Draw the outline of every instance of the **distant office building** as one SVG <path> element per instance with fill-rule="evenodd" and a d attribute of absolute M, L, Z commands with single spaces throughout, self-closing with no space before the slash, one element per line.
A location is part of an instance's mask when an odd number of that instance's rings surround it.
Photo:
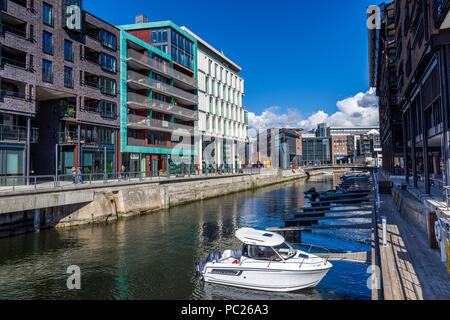
<path fill-rule="evenodd" d="M 317 137 L 329 137 L 330 135 L 329 126 L 328 128 L 326 123 L 320 123 L 322 124 L 318 124 L 318 126 L 316 130 L 315 131 Z"/>
<path fill-rule="evenodd" d="M 302 135 L 303 129 L 285 128 L 279 129 L 280 139 L 280 162 L 279 166 L 283 169 L 295 168 L 299 167 L 303 165 L 303 158 Z"/>
<path fill-rule="evenodd" d="M 246 163 L 245 149 L 248 136 L 248 113 L 243 105 L 244 89 L 244 79 L 238 74 L 243 70 L 238 65 L 197 35 L 185 27 L 180 27 L 187 33 L 196 39 L 198 44 L 198 76 L 199 84 L 198 88 L 199 104 L 198 140 L 199 148 L 198 162 L 205 168 L 210 167 L 216 168 L 223 165 L 225 170 L 239 168 Z"/>
<path fill-rule="evenodd" d="M 325 165 L 332 165 L 331 150 L 331 139 L 324 137 L 318 137 L 312 134 L 308 134 L 302 136 L 302 150 L 303 164 L 304 166 Z"/>

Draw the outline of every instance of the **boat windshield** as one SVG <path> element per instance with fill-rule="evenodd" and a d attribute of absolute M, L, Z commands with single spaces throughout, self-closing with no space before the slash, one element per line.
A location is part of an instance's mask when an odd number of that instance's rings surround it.
<path fill-rule="evenodd" d="M 243 249 L 243 256 L 253 259 L 260 260 L 281 261 L 281 258 L 285 260 L 292 258 L 295 254 L 295 251 L 289 244 L 285 243 L 281 245 L 276 247 L 259 246 L 253 245 L 248 245 L 244 244 Z"/>
<path fill-rule="evenodd" d="M 295 256 L 296 252 L 294 248 L 292 248 L 292 246 L 287 243 L 283 243 L 282 245 L 275 247 L 274 248 L 275 251 L 285 260 L 289 259 Z"/>

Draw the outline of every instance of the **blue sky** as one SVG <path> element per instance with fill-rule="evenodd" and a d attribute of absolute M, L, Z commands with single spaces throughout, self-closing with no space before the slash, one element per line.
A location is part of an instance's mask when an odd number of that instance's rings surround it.
<path fill-rule="evenodd" d="M 119 25 L 133 23 L 136 15 L 143 13 L 147 15 L 151 21 L 164 20 L 171 20 L 180 26 L 185 25 L 237 63 L 243 68 L 242 76 L 246 82 L 246 94 L 244 104 L 250 112 L 260 115 L 269 108 L 278 105 L 277 114 L 281 115 L 295 111 L 296 115 L 305 119 L 314 115 L 320 110 L 329 115 L 333 114 L 338 110 L 336 106 L 337 102 L 369 90 L 368 79 L 368 52 L 366 20 L 366 8 L 375 2 L 364 0 L 318 1 L 288 0 L 239 0 L 218 1 L 196 0 L 145 1 L 139 0 L 84 0 L 84 9 L 113 24 Z"/>

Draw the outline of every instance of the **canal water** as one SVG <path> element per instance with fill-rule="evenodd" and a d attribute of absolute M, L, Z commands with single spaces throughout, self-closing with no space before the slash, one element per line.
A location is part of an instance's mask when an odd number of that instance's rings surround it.
<path fill-rule="evenodd" d="M 205 258 L 212 251 L 233 248 L 240 249 L 241 244 L 233 235 L 239 227 L 252 227 L 260 229 L 275 226 L 284 226 L 282 219 L 306 203 L 302 193 L 311 187 L 321 190 L 328 190 L 338 183 L 338 177 L 323 177 L 307 182 L 303 181 L 278 185 L 176 207 L 166 211 L 131 218 L 114 223 L 63 230 L 51 230 L 0 240 L 0 299 L 167 299 L 171 300 L 198 299 L 230 300 L 253 299 L 303 300 L 308 299 L 369 299 L 371 293 L 367 286 L 369 265 L 345 262 L 333 262 L 334 266 L 323 281 L 315 288 L 292 293 L 268 293 L 204 283 L 196 277 L 195 266 L 198 261 Z M 342 252 L 351 251 L 370 251 L 370 232 L 363 230 L 328 230 L 303 234 L 303 242 L 325 247 Z M 81 271 L 81 290 L 67 290 L 67 267 L 77 265 Z"/>

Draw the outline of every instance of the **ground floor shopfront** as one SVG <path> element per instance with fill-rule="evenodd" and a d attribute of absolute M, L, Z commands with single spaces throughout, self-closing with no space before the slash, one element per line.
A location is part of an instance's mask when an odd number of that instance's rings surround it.
<path fill-rule="evenodd" d="M 211 136 L 207 135 L 199 136 L 199 154 L 198 163 L 201 164 L 201 169 L 205 172 L 216 172 L 218 169 L 227 172 L 240 169 L 246 164 L 246 159 L 248 158 L 247 151 L 247 146 L 246 142 L 237 140 Z"/>

